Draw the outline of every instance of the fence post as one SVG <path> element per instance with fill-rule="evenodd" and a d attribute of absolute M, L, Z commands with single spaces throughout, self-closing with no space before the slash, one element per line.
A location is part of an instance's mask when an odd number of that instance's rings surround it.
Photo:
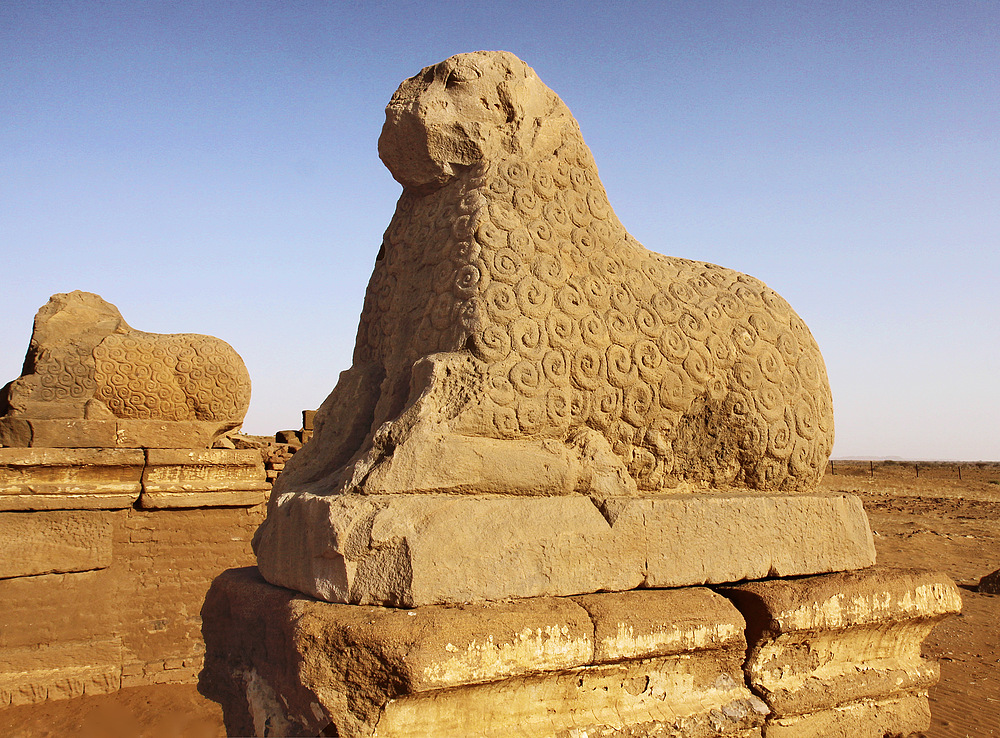
<path fill-rule="evenodd" d="M 870 477 L 874 479 L 874 462 L 870 460 Z"/>
<path fill-rule="evenodd" d="M 919 465 L 915 463 L 915 467 L 916 477 L 919 477 Z"/>
<path fill-rule="evenodd" d="M 961 464 L 957 465 L 958 475 L 959 480 L 961 481 L 962 478 L 961 473 Z"/>

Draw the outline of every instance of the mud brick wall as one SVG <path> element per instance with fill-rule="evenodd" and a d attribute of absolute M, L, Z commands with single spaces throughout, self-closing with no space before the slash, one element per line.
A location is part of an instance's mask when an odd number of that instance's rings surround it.
<path fill-rule="evenodd" d="M 253 565 L 254 560 L 249 541 L 264 516 L 264 505 L 253 508 L 211 508 L 153 511 L 128 510 L 115 530 L 115 548 L 122 553 L 112 566 L 119 595 L 123 660 L 122 686 L 191 680 L 197 676 L 203 654 L 200 611 L 211 580 L 233 565 Z"/>
<path fill-rule="evenodd" d="M 193 506 L 198 500 L 181 501 L 190 506 L 144 509 L 142 483 L 133 505 L 119 509 L 9 509 L 27 505 L 29 484 L 4 486 L 3 465 L 0 458 L 0 500 L 8 509 L 0 512 L 0 707 L 114 691 L 122 687 L 196 681 L 204 659 L 200 612 L 211 582 L 226 569 L 255 564 L 249 541 L 265 515 L 264 471 L 258 456 L 246 475 L 260 478 L 252 495 L 245 489 L 253 484 L 234 483 L 222 473 L 216 489 L 203 483 L 197 495 L 225 501 L 227 484 L 232 493 L 229 505 Z M 100 484 L 93 485 L 94 495 L 68 493 L 84 487 L 65 484 L 58 494 L 44 494 L 34 507 L 104 505 Z M 80 476 L 82 465 L 75 465 L 67 474 Z M 0 449 L 0 455 L 12 453 L 14 449 Z"/>

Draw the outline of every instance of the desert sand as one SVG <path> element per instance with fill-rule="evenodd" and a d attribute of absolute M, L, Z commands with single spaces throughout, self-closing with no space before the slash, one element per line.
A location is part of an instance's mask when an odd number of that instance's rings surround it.
<path fill-rule="evenodd" d="M 835 461 L 826 473 L 820 488 L 830 491 L 850 490 L 862 496 L 874 532 L 879 562 L 887 565 L 916 566 L 947 572 L 961 586 L 964 604 L 963 613 L 940 624 L 924 643 L 926 656 L 940 660 L 942 681 L 931 691 L 932 727 L 924 734 L 928 738 L 982 738 L 1000 735 L 1000 596 L 976 592 L 980 577 L 1000 568 L 1000 463 L 862 462 Z M 37 738 L 74 735 L 86 738 L 213 738 L 225 736 L 220 707 L 199 694 L 195 684 L 124 689 L 113 694 L 10 708 L 0 711 L 0 735 Z"/>

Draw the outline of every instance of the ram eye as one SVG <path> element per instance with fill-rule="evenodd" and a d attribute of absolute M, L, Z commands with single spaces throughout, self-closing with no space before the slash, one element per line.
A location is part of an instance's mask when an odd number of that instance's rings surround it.
<path fill-rule="evenodd" d="M 451 71 L 446 79 L 446 87 L 452 87 L 455 85 L 475 80 L 482 75 L 475 67 L 457 67 Z"/>

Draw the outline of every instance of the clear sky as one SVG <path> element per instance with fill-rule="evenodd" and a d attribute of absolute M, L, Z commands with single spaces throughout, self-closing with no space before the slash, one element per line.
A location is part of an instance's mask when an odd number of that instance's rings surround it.
<path fill-rule="evenodd" d="M 300 410 L 317 407 L 349 364 L 365 286 L 400 189 L 376 156 L 385 103 L 401 80 L 457 52 L 503 48 L 523 58 L 575 113 L 620 220 L 647 248 L 749 272 L 781 293 L 809 325 L 822 349 L 833 389 L 837 431 L 835 458 L 865 455 L 1000 461 L 1000 3 L 950 0 L 668 2 L 424 2 L 3 0 L 0 11 L 0 385 L 19 375 L 34 313 L 54 293 L 81 289 L 100 293 L 141 331 L 211 333 L 233 344 L 247 362 L 255 388 L 245 430 L 263 434 L 300 426 Z"/>

